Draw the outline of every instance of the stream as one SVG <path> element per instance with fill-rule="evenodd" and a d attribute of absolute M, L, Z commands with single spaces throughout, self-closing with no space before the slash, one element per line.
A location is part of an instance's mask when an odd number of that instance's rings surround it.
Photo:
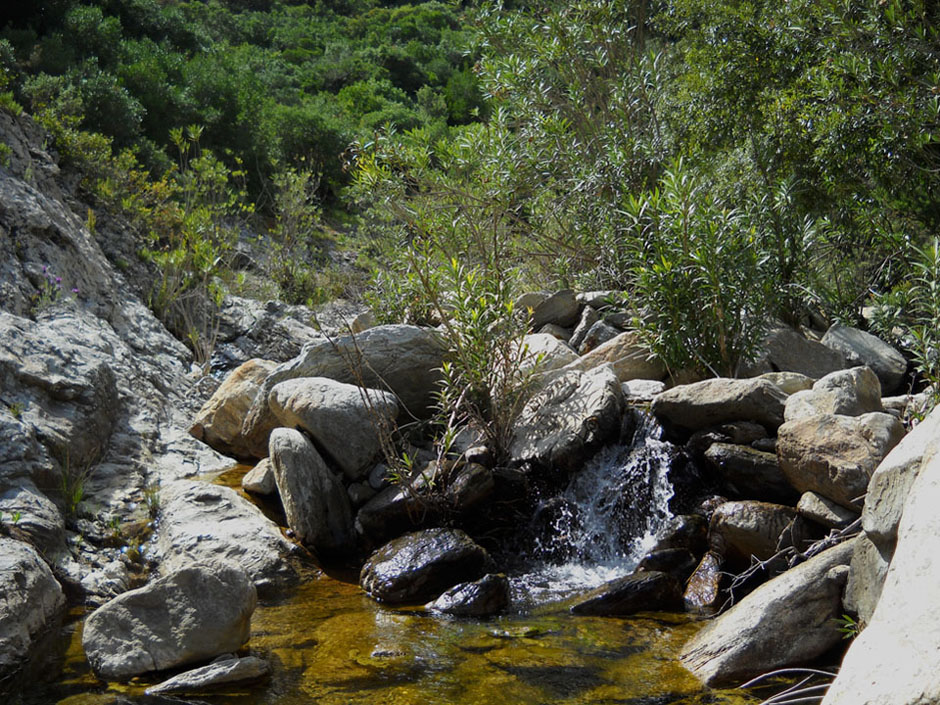
<path fill-rule="evenodd" d="M 102 684 L 90 671 L 81 648 L 81 612 L 75 611 L 63 637 L 62 672 L 56 681 L 27 695 L 25 705 L 109 705 L 191 703 L 214 705 L 382 705 L 735 705 L 760 701 L 741 690 L 705 690 L 677 661 L 682 645 L 701 627 L 700 620 L 685 614 L 644 613 L 626 618 L 571 616 L 565 600 L 614 578 L 631 573 L 671 515 L 667 506 L 673 490 L 665 473 L 670 445 L 658 439 L 657 427 L 646 420 L 639 425 L 633 443 L 603 449 L 559 494 L 540 502 L 530 529 L 513 552 L 517 559 L 501 561 L 511 581 L 513 604 L 508 614 L 487 621 L 432 616 L 419 608 L 389 608 L 367 598 L 352 577 L 339 578 L 318 572 L 279 600 L 262 602 L 253 615 L 251 639 L 242 652 L 264 657 L 273 667 L 267 682 L 194 697 L 147 697 L 143 693 L 149 682 Z M 244 468 L 220 479 L 226 484 L 237 485 Z"/>

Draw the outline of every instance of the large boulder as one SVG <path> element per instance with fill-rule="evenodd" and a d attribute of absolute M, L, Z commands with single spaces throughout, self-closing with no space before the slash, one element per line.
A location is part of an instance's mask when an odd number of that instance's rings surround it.
<path fill-rule="evenodd" d="M 564 367 L 562 371 L 567 372 L 576 370 L 587 371 L 609 363 L 621 383 L 636 379 L 660 379 L 667 373 L 664 364 L 652 355 L 648 349 L 640 343 L 636 334 L 632 332 L 624 332 L 592 349 L 577 360 Z"/>
<path fill-rule="evenodd" d="M 367 389 L 322 377 L 304 377 L 285 381 L 273 386 L 268 397 L 269 406 L 282 425 L 291 428 L 298 427 L 308 432 L 319 448 L 340 467 L 349 481 L 359 480 L 373 465 L 382 448 L 383 438 L 390 437 L 399 410 L 396 396 L 386 391 Z"/>
<path fill-rule="evenodd" d="M 800 492 L 814 491 L 849 509 L 859 511 L 872 474 L 880 462 L 904 435 L 904 428 L 896 418 L 888 414 L 876 412 L 854 417 L 826 414 L 797 419 L 781 426 L 778 438 L 778 452 L 781 468 L 790 483 Z"/>
<path fill-rule="evenodd" d="M 547 324 L 554 324 L 566 328 L 572 327 L 577 323 L 580 312 L 580 305 L 573 290 L 560 290 L 538 302 L 532 309 L 531 320 L 532 329 L 537 331 Z"/>
<path fill-rule="evenodd" d="M 522 343 L 525 349 L 520 365 L 523 370 L 530 370 L 537 367 L 538 372 L 546 372 L 558 369 L 578 359 L 577 353 L 563 341 L 554 336 L 547 333 L 537 333 L 524 336 Z"/>
<path fill-rule="evenodd" d="M 435 330 L 407 325 L 382 325 L 360 333 L 306 346 L 298 357 L 277 367 L 266 379 L 243 424 L 243 435 L 250 440 L 256 457 L 265 457 L 268 431 L 272 426 L 273 413 L 268 404 L 268 394 L 276 384 L 300 377 L 324 377 L 369 388 L 386 389 L 395 394 L 407 414 L 422 418 L 428 417 L 435 405 L 445 348 L 443 341 Z"/>
<path fill-rule="evenodd" d="M 249 410 L 265 379 L 276 366 L 276 362 L 260 359 L 251 359 L 232 371 L 199 411 L 189 430 L 192 436 L 220 452 L 239 458 L 248 458 L 252 456 L 250 444 L 241 435 L 242 425 Z"/>
<path fill-rule="evenodd" d="M 821 414 L 836 414 L 850 416 L 857 416 L 868 412 L 884 411 L 881 400 L 881 386 L 876 374 L 866 367 L 857 367 L 833 372 L 814 383 L 812 389 L 794 393 L 787 399 L 784 416 L 786 421 Z"/>
<path fill-rule="evenodd" d="M 33 547 L 23 542 L 0 536 L 0 617 L 0 683 L 13 676 L 30 656 L 35 646 L 56 627 L 65 610 L 66 601 L 61 587 L 44 561 Z"/>
<path fill-rule="evenodd" d="M 164 575 L 192 564 L 221 559 L 244 569 L 259 591 L 268 591 L 293 583 L 297 577 L 294 555 L 297 548 L 283 537 L 278 527 L 254 505 L 229 488 L 198 481 L 181 480 L 163 486 L 160 491 L 160 520 L 157 533 L 156 550 Z"/>
<path fill-rule="evenodd" d="M 677 386 L 660 394 L 653 400 L 652 411 L 659 418 L 674 426 L 694 431 L 732 421 L 753 421 L 773 430 L 783 423 L 784 407 L 787 395 L 772 383 L 763 379 L 742 379 L 716 378 L 685 385 Z"/>
<path fill-rule="evenodd" d="M 806 664 L 823 654 L 842 639 L 836 621 L 842 612 L 841 597 L 854 545 L 851 541 L 829 549 L 762 585 L 725 613 L 713 620 L 685 645 L 680 656 L 681 662 L 708 686 L 737 685 L 751 677 L 779 668 Z"/>
<path fill-rule="evenodd" d="M 270 435 L 270 454 L 276 481 L 288 524 L 300 540 L 324 557 L 347 557 L 355 548 L 352 511 L 347 493 L 339 479 L 332 473 L 310 440 L 296 429 L 278 428 Z"/>
<path fill-rule="evenodd" d="M 516 424 L 510 451 L 514 463 L 574 470 L 591 451 L 595 450 L 619 429 L 623 407 L 623 398 L 620 382 L 610 366 L 606 365 L 586 372 L 568 372 L 553 380 L 533 397 L 524 407 Z"/>
<path fill-rule="evenodd" d="M 427 602 L 438 597 L 446 590 L 460 583 L 477 580 L 483 576 L 488 554 L 461 530 L 438 528 L 408 534 L 392 541 L 375 552 L 363 565 L 360 575 L 360 585 L 370 596 L 379 601 L 394 604 Z"/>
<path fill-rule="evenodd" d="M 940 607 L 936 599 L 936 587 L 940 579 L 940 564 L 936 559 L 940 546 L 940 513 L 936 510 L 940 499 L 940 458 L 934 440 L 910 491 L 898 528 L 897 542 L 877 605 L 867 626 L 850 646 L 837 676 L 826 695 L 823 705 L 915 705 L 940 702 L 940 673 L 937 668 L 936 654 L 940 652 Z"/>
<path fill-rule="evenodd" d="M 866 366 L 872 369 L 878 377 L 885 392 L 891 394 L 897 391 L 900 387 L 907 369 L 907 362 L 903 355 L 893 347 L 875 336 L 863 331 L 836 323 L 832 325 L 821 340 L 822 344 L 844 355 L 848 364 Z"/>
<path fill-rule="evenodd" d="M 782 504 L 793 504 L 798 500 L 799 494 L 790 484 L 782 472 L 775 454 L 757 450 L 747 446 L 721 442 L 711 444 L 705 454 L 705 458 L 720 474 L 724 487 L 737 497 L 744 499 L 754 499 Z"/>
<path fill-rule="evenodd" d="M 182 568 L 143 587 L 124 593 L 96 610 L 85 620 L 81 644 L 96 675 L 105 680 L 124 680 L 143 673 L 171 668 L 210 659 L 221 654 L 237 650 L 248 640 L 251 619 L 257 600 L 255 588 L 245 571 L 230 564 L 219 562 Z"/>
<path fill-rule="evenodd" d="M 585 615 L 627 615 L 642 611 L 675 610 L 682 605 L 682 586 L 672 574 L 656 571 L 642 571 L 610 581 L 578 598 L 569 610 L 574 614 Z"/>

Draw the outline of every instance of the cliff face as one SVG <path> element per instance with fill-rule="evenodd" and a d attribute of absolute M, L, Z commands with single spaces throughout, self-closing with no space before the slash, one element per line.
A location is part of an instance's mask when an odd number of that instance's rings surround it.
<path fill-rule="evenodd" d="M 108 522 L 125 521 L 141 511 L 146 486 L 219 468 L 231 462 L 190 438 L 183 430 L 213 385 L 192 372 L 190 354 L 149 311 L 130 282 L 142 283 L 142 264 L 133 263 L 135 245 L 124 225 L 111 217 L 92 232 L 85 226 L 88 208 L 76 195 L 77 179 L 60 170 L 52 154 L 43 147 L 43 134 L 31 120 L 0 113 L 0 139 L 13 150 L 7 165 L 0 169 L 0 435 L 5 441 L 0 446 L 0 530 L 37 547 L 51 565 L 59 582 L 78 591 L 83 578 L 115 557 L 92 549 L 76 537 L 94 538 Z"/>

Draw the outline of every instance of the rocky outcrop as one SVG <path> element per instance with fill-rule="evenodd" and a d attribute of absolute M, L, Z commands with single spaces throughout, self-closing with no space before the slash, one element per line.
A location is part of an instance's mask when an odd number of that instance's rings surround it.
<path fill-rule="evenodd" d="M 239 458 L 247 458 L 252 457 L 251 449 L 241 434 L 242 424 L 264 380 L 276 366 L 276 362 L 260 359 L 251 359 L 232 371 L 199 411 L 189 430 L 190 434 L 220 452 Z"/>
<path fill-rule="evenodd" d="M 481 618 L 496 615 L 506 610 L 510 603 L 510 587 L 508 579 L 502 574 L 487 574 L 481 579 L 471 582 L 458 584 L 446 591 L 426 606 L 428 610 L 456 616 Z"/>
<path fill-rule="evenodd" d="M 619 429 L 623 403 L 620 381 L 608 365 L 585 372 L 568 372 L 553 380 L 526 404 L 516 424 L 510 452 L 514 463 L 573 470 L 593 451 Z"/>
<path fill-rule="evenodd" d="M 229 488 L 196 481 L 178 481 L 161 487 L 160 529 L 156 542 L 157 556 L 161 563 L 161 571 L 165 574 L 192 564 L 199 564 L 221 559 L 243 568 L 260 592 L 273 590 L 293 583 L 298 578 L 294 555 L 298 548 L 284 538 L 277 526 L 262 514 L 259 509 Z"/>
<path fill-rule="evenodd" d="M 907 369 L 907 362 L 903 355 L 894 348 L 875 336 L 863 331 L 836 323 L 831 326 L 822 339 L 821 343 L 843 355 L 849 365 L 867 366 L 872 369 L 878 377 L 885 393 L 890 394 L 895 393 L 900 387 Z"/>
<path fill-rule="evenodd" d="M 330 470 L 310 440 L 297 430 L 278 427 L 270 436 L 270 455 L 279 492 L 289 526 L 301 541 L 323 556 L 336 558 L 347 557 L 353 552 L 355 545 L 352 513 L 347 493 L 341 482 Z"/>
<path fill-rule="evenodd" d="M 825 551 L 762 585 L 729 610 L 711 622 L 686 644 L 680 657 L 684 665 L 709 686 L 737 685 L 751 677 L 779 668 L 804 664 L 821 655 L 841 640 L 835 619 L 841 615 L 841 597 L 854 545 L 848 542 Z"/>
<path fill-rule="evenodd" d="M 476 580 L 483 576 L 488 554 L 461 530 L 438 528 L 407 534 L 387 544 L 373 554 L 363 566 L 360 575 L 360 586 L 374 599 L 392 604 L 421 603 L 437 598 L 446 590 L 460 583 Z"/>
<path fill-rule="evenodd" d="M 62 589 L 49 568 L 34 548 L 22 542 L 0 536 L 0 617 L 0 685 L 13 675 L 28 658 L 39 641 L 56 627 L 65 610 L 65 598 Z"/>
<path fill-rule="evenodd" d="M 578 598 L 569 610 L 574 614 L 583 615 L 627 615 L 642 611 L 668 610 L 675 609 L 682 603 L 682 586 L 674 576 L 658 571 L 642 571 L 609 582 Z"/>
<path fill-rule="evenodd" d="M 791 485 L 801 492 L 813 491 L 849 509 L 859 512 L 872 474 L 880 462 L 904 435 L 904 428 L 896 418 L 888 414 L 875 412 L 856 417 L 840 416 L 828 414 L 807 417 L 785 423 L 779 430 L 778 447 L 781 468 Z"/>
<path fill-rule="evenodd" d="M 717 378 L 675 387 L 660 394 L 653 400 L 652 411 L 657 417 L 674 426 L 691 432 L 731 421 L 754 421 L 773 431 L 783 423 L 784 407 L 787 397 L 780 389 L 765 379 L 739 379 Z"/>
<path fill-rule="evenodd" d="M 406 414 L 425 418 L 434 407 L 445 347 L 436 332 L 430 329 L 407 325 L 385 325 L 369 329 L 358 335 L 351 335 L 306 346 L 298 357 L 277 367 L 264 382 L 243 425 L 243 435 L 250 440 L 258 458 L 267 454 L 265 429 L 273 427 L 273 413 L 269 406 L 268 395 L 276 384 L 301 377 L 324 377 L 369 388 L 386 389 L 396 395 Z"/>
<path fill-rule="evenodd" d="M 787 399 L 784 416 L 786 421 L 822 414 L 834 414 L 850 416 L 858 416 L 865 413 L 884 411 L 881 400 L 881 386 L 877 377 L 868 367 L 856 367 L 851 369 L 834 372 L 815 382 L 812 389 L 794 393 Z"/>
<path fill-rule="evenodd" d="M 144 691 L 147 696 L 175 693 L 201 693 L 223 686 L 242 684 L 259 680 L 268 676 L 270 672 L 270 666 L 266 661 L 254 656 L 237 657 L 233 654 L 226 654 L 216 659 L 209 665 L 187 671 L 172 677 Z"/>
<path fill-rule="evenodd" d="M 940 702 L 940 679 L 936 666 L 936 655 L 940 650 L 940 614 L 935 596 L 940 574 L 940 566 L 936 559 L 940 534 L 940 514 L 936 511 L 940 498 L 940 457 L 935 446 L 926 454 L 921 468 L 912 486 L 898 528 L 897 542 L 877 605 L 866 627 L 850 646 L 837 676 L 823 700 L 824 705 L 915 705 Z"/>
<path fill-rule="evenodd" d="M 320 450 L 340 468 L 350 483 L 359 480 L 373 465 L 381 450 L 383 438 L 389 438 L 399 410 L 396 397 L 389 392 L 364 388 L 321 377 L 303 377 L 282 382 L 271 388 L 268 397 L 269 407 L 282 426 L 306 430 Z"/>
<path fill-rule="evenodd" d="M 140 588 L 125 593 L 99 608 L 86 619 L 82 639 L 83 648 L 96 675 L 105 680 L 124 680 L 143 673 L 199 662 L 240 648 L 248 640 L 251 616 L 257 601 L 254 585 L 242 569 L 224 562 L 183 568 Z"/>

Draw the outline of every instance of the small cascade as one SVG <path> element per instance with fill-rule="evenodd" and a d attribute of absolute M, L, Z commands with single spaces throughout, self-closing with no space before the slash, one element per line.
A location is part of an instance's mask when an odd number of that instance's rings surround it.
<path fill-rule="evenodd" d="M 562 492 L 539 503 L 532 521 L 533 544 L 528 552 L 527 566 L 513 578 L 514 599 L 521 605 L 540 604 L 561 599 L 630 573 L 653 545 L 658 533 L 672 517 L 668 504 L 674 492 L 668 474 L 677 453 L 676 447 L 661 439 L 662 429 L 648 413 L 635 409 L 631 411 L 639 417 L 630 442 L 604 448 L 576 474 Z"/>

